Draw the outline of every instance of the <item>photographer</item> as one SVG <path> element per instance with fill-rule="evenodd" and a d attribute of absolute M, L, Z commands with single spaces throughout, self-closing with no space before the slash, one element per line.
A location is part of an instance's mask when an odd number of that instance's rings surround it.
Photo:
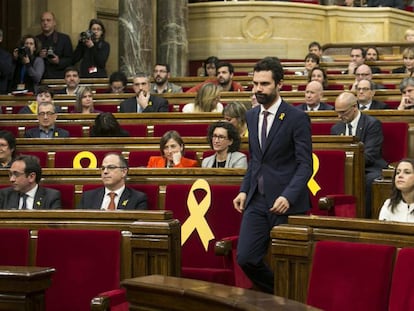
<path fill-rule="evenodd" d="M 110 47 L 109 43 L 104 40 L 105 30 L 103 23 L 97 19 L 92 19 L 89 24 L 89 28 L 86 32 L 81 32 L 79 42 L 74 52 L 73 63 L 74 64 L 80 61 L 80 78 L 96 78 L 107 77 L 107 73 L 105 68 L 107 59 L 109 58 Z"/>
<path fill-rule="evenodd" d="M 20 41 L 18 47 L 13 50 L 13 77 L 11 85 L 11 90 L 27 90 L 30 92 L 35 92 L 41 80 L 45 70 L 45 65 L 43 59 L 38 56 L 40 49 L 41 49 L 40 42 L 37 38 L 31 35 L 24 35 Z"/>

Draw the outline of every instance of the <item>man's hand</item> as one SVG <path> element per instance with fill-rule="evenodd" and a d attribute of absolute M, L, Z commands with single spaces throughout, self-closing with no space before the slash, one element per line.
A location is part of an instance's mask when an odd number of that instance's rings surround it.
<path fill-rule="evenodd" d="M 278 214 L 285 214 L 289 208 L 290 206 L 289 202 L 285 197 L 281 196 L 279 196 L 275 201 L 272 208 L 270 208 L 270 212 Z"/>
<path fill-rule="evenodd" d="M 352 62 L 350 62 L 348 66 L 348 74 L 350 75 L 354 75 L 356 67 L 357 67 L 356 63 Z"/>
<path fill-rule="evenodd" d="M 234 208 L 240 213 L 242 213 L 243 212 L 245 208 L 245 204 L 246 198 L 247 197 L 246 193 L 242 192 L 241 191 L 233 201 Z"/>
<path fill-rule="evenodd" d="M 149 92 L 147 93 L 141 90 L 138 96 L 138 103 L 141 107 L 143 111 L 148 105 L 149 103 L 150 94 Z"/>

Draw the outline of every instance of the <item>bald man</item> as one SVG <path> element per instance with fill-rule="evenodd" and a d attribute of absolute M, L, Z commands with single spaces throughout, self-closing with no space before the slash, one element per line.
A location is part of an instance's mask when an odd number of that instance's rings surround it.
<path fill-rule="evenodd" d="M 333 126 L 331 129 L 331 135 L 348 135 L 358 137 L 360 141 L 364 143 L 365 168 L 366 186 L 366 217 L 371 218 L 371 192 L 372 182 L 377 178 L 382 176 L 382 169 L 387 167 L 387 163 L 382 157 L 382 151 L 383 135 L 381 122 L 375 118 L 366 114 L 362 114 L 358 108 L 357 98 L 351 92 L 343 92 L 336 98 L 335 105 L 335 109 L 341 121 Z"/>
<path fill-rule="evenodd" d="M 329 110 L 333 110 L 334 109 L 331 105 L 324 103 L 320 102 L 323 96 L 323 88 L 322 84 L 318 81 L 312 81 L 307 84 L 305 92 L 305 103 L 298 105 L 297 107 L 302 110 L 307 111 Z"/>
<path fill-rule="evenodd" d="M 373 84 L 373 89 L 384 89 L 384 85 L 378 84 L 372 81 L 373 78 L 373 75 L 371 67 L 365 64 L 361 64 L 363 65 L 358 66 L 355 71 L 355 81 L 352 86 L 351 91 L 356 91 L 357 84 L 362 80 L 367 80 L 372 82 Z"/>

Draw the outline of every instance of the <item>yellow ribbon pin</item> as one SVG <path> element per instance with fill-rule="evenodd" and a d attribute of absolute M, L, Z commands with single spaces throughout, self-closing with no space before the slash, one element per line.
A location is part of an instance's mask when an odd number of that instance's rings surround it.
<path fill-rule="evenodd" d="M 314 197 L 321 188 L 314 178 L 317 173 L 319 169 L 319 159 L 315 153 L 312 153 L 313 163 L 313 173 L 307 184 L 310 191 L 311 191 L 313 195 Z"/>
<path fill-rule="evenodd" d="M 85 158 L 89 159 L 90 161 L 88 168 L 97 168 L 97 159 L 95 155 L 92 152 L 88 151 L 82 151 L 77 154 L 76 155 L 73 160 L 73 168 L 83 168 L 81 165 L 81 160 Z"/>
<path fill-rule="evenodd" d="M 197 230 L 203 245 L 207 253 L 209 241 L 215 237 L 205 218 L 204 217 L 210 207 L 211 203 L 211 190 L 208 183 L 205 179 L 197 179 L 192 186 L 189 193 L 187 200 L 187 207 L 190 213 L 190 215 L 187 219 L 182 226 L 181 235 L 181 245 L 185 245 L 184 244 L 194 230 Z M 206 195 L 200 203 L 197 202 L 194 191 L 198 189 L 206 190 Z"/>

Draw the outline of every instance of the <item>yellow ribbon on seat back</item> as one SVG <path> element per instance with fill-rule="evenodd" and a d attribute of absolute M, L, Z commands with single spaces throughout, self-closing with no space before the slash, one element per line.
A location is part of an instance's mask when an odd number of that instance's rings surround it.
<path fill-rule="evenodd" d="M 85 158 L 89 159 L 90 161 L 88 168 L 97 168 L 97 160 L 96 155 L 89 151 L 79 151 L 81 152 L 77 153 L 73 160 L 73 168 L 83 168 L 81 165 L 81 160 Z"/>
<path fill-rule="evenodd" d="M 209 241 L 215 237 L 204 216 L 210 208 L 211 202 L 211 191 L 210 187 L 208 183 L 205 179 L 197 179 L 193 184 L 188 195 L 187 200 L 187 207 L 190 214 L 183 224 L 181 230 L 181 246 L 185 243 L 193 231 L 197 230 L 205 250 L 207 253 Z M 199 190 L 197 189 L 205 190 L 206 194 L 204 198 L 198 204 L 195 194 L 195 190 Z"/>
<path fill-rule="evenodd" d="M 307 184 L 310 191 L 311 191 L 314 197 L 321 188 L 314 178 L 317 173 L 318 173 L 319 167 L 319 159 L 315 153 L 312 153 L 313 163 L 313 173 Z"/>

